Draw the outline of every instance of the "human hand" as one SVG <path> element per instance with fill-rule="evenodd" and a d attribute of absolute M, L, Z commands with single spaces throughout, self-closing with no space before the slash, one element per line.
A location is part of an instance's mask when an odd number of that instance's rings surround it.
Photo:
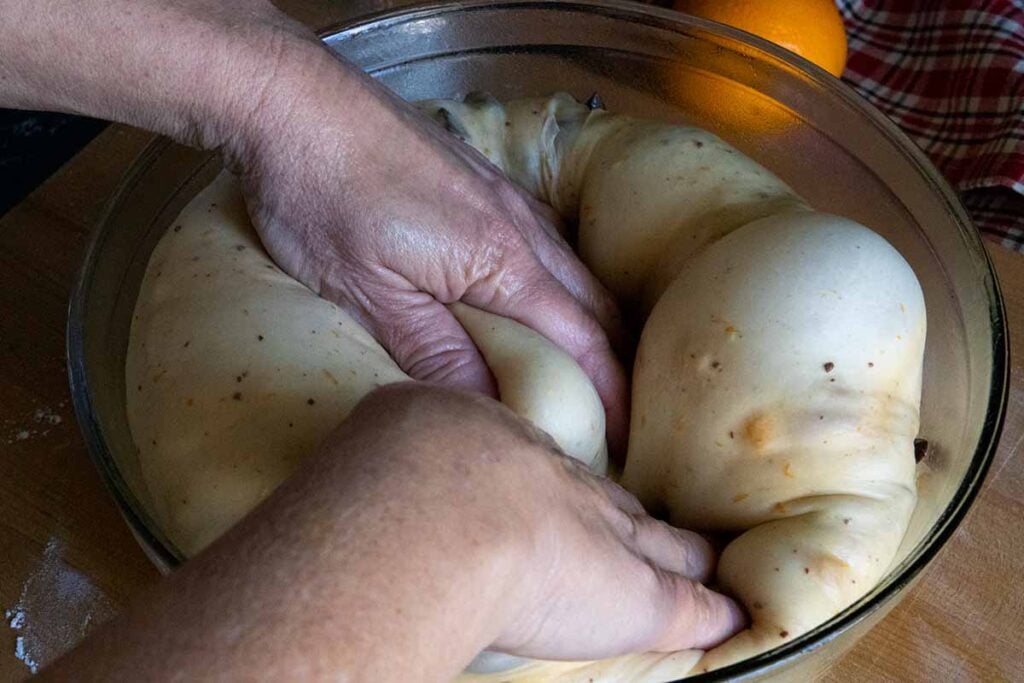
<path fill-rule="evenodd" d="M 264 0 L 81 0 L 71 9 L 59 0 L 0 0 L 0 69 L 0 105 L 69 111 L 130 123 L 206 149 L 218 149 L 244 178 L 250 214 L 269 252 L 289 274 L 357 316 L 411 376 L 494 394 L 494 383 L 478 351 L 444 305 L 459 300 L 528 325 L 571 353 L 592 379 L 606 407 L 610 446 L 618 451 L 625 442 L 628 397 L 624 377 L 605 336 L 618 334 L 614 303 L 557 234 L 553 213 L 517 189 L 481 156 L 434 125 L 355 68 L 331 56 L 313 33 Z"/>
<path fill-rule="evenodd" d="M 230 150 L 242 178 L 251 217 L 268 251 L 284 270 L 355 316 L 375 336 L 411 377 L 496 395 L 494 381 L 474 343 L 445 305 L 457 301 L 519 321 L 539 332 L 571 354 L 592 379 L 606 409 L 609 440 L 614 451 L 624 446 L 628 406 L 625 376 L 607 339 L 621 330 L 614 300 L 578 259 L 558 232 L 556 214 L 511 183 L 486 159 L 377 84 L 318 48 L 316 55 L 281 60 L 281 74 L 264 89 L 261 104 Z"/>
<path fill-rule="evenodd" d="M 364 558 L 378 572 L 396 564 L 393 554 L 416 557 L 419 567 L 430 567 L 457 581 L 463 598 L 436 605 L 478 649 L 484 646 L 511 654 L 550 659 L 596 659 L 640 650 L 671 651 L 714 646 L 741 628 L 746 619 L 733 601 L 700 585 L 711 577 L 715 558 L 710 546 L 700 535 L 671 527 L 648 516 L 630 493 L 558 452 L 551 440 L 493 400 L 469 394 L 409 384 L 384 387 L 365 399 L 323 447 L 330 470 L 345 474 L 316 476 L 344 481 L 345 490 L 360 491 L 361 505 L 373 510 L 386 500 L 389 511 L 368 534 L 380 555 Z M 453 630 L 432 628 L 423 647 L 430 651 L 429 637 L 453 640 Z M 416 603 L 431 599 L 430 592 L 417 583 L 408 593 Z M 400 572 L 382 580 L 389 590 L 404 583 Z M 417 610 L 395 595 L 386 599 L 407 613 Z"/>
<path fill-rule="evenodd" d="M 710 576 L 714 559 L 708 544 L 696 534 L 672 528 L 645 515 L 635 499 L 612 482 L 596 477 L 556 450 L 551 440 L 495 401 L 479 395 L 413 383 L 386 386 L 369 395 L 298 471 L 237 525 L 48 671 L 55 680 L 283 679 L 377 681 L 435 681 L 451 679 L 485 648 L 539 658 L 593 659 L 642 650 L 672 651 L 713 645 L 741 629 L 745 619 L 733 601 L 698 584 Z"/>

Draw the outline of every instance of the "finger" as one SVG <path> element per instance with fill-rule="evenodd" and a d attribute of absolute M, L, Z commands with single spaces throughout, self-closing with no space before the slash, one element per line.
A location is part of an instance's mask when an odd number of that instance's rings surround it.
<path fill-rule="evenodd" d="M 680 575 L 657 569 L 658 574 L 659 592 L 664 619 L 662 628 L 650 648 L 655 651 L 670 652 L 687 649 L 709 649 L 719 644 L 746 627 L 749 619 L 737 603 L 730 598 L 707 588 Z"/>
<path fill-rule="evenodd" d="M 528 205 L 531 211 L 539 220 L 542 227 L 552 234 L 556 234 L 568 240 L 569 229 L 566 223 L 554 208 L 550 205 L 535 198 L 535 197 L 524 190 L 522 196 Z"/>
<path fill-rule="evenodd" d="M 628 336 L 617 303 L 611 294 L 580 260 L 562 236 L 555 231 L 539 227 L 528 231 L 526 237 L 539 261 L 583 306 L 598 322 L 605 331 L 614 350 L 622 354 L 628 353 Z M 538 223 L 542 224 L 542 219 L 537 219 Z"/>
<path fill-rule="evenodd" d="M 642 505 L 636 497 L 619 485 L 604 477 L 591 476 L 591 478 L 595 483 L 616 507 L 622 511 L 629 514 L 646 514 Z"/>
<path fill-rule="evenodd" d="M 414 379 L 432 382 L 445 386 L 479 392 L 492 397 L 497 397 L 496 383 L 482 356 L 469 336 L 448 309 L 428 294 L 422 292 L 398 290 L 379 294 L 367 300 L 372 302 L 360 317 L 371 332 L 389 352 L 399 366 Z"/>
<path fill-rule="evenodd" d="M 633 522 L 630 541 L 633 549 L 660 568 L 683 576 L 694 581 L 705 583 L 709 581 L 713 575 L 716 559 L 714 552 L 710 544 L 697 533 L 674 527 L 641 513 L 631 515 Z"/>
<path fill-rule="evenodd" d="M 628 396 L 625 372 L 612 350 L 606 335 L 594 317 L 535 259 L 524 260 L 494 277 L 479 281 L 470 286 L 461 299 L 467 303 L 492 313 L 513 319 L 535 330 L 571 355 L 589 376 L 605 408 L 609 451 L 622 454 L 625 446 L 628 418 Z"/>

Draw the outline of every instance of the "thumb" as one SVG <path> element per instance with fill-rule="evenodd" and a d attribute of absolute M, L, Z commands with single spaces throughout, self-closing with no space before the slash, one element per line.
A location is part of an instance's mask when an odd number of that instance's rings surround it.
<path fill-rule="evenodd" d="M 361 311 L 361 319 L 402 369 L 413 378 L 446 386 L 478 392 L 493 397 L 497 396 L 496 382 L 475 344 L 449 310 L 426 292 L 397 290 L 376 298 L 372 310 Z"/>
<path fill-rule="evenodd" d="M 649 649 L 662 652 L 670 652 L 687 649 L 708 649 L 717 645 L 734 635 L 748 624 L 747 616 L 735 601 L 679 574 L 664 570 L 658 569 L 662 608 L 666 611 L 660 634 Z"/>

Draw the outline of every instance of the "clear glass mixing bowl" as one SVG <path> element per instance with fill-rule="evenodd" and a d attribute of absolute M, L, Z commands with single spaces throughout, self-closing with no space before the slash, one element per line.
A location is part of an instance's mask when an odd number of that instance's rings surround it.
<path fill-rule="evenodd" d="M 774 171 L 818 207 L 854 218 L 885 236 L 905 255 L 923 285 L 929 320 L 921 430 L 932 446 L 919 477 L 920 501 L 900 553 L 887 577 L 869 594 L 836 617 L 802 637 L 745 662 L 695 679 L 809 677 L 824 669 L 895 605 L 954 531 L 978 491 L 995 449 L 1005 408 L 1007 381 L 1007 345 L 1001 296 L 984 248 L 953 192 L 914 145 L 887 120 L 838 81 L 802 59 L 744 33 L 660 9 L 602 0 L 582 2 L 463 2 L 419 7 L 373 17 L 323 34 L 325 44 L 409 99 L 456 96 L 483 89 L 502 99 L 566 90 L 580 98 L 598 92 L 611 110 L 699 125 L 710 129 Z M 135 494 L 142 486 L 125 411 L 124 361 L 130 323 L 141 279 L 153 246 L 186 203 L 220 168 L 214 157 L 164 141 L 157 141 L 132 167 L 95 234 L 71 307 L 68 330 L 69 367 L 76 412 L 94 460 L 144 549 L 165 570 L 179 563 L 180 554 L 162 535 Z"/>

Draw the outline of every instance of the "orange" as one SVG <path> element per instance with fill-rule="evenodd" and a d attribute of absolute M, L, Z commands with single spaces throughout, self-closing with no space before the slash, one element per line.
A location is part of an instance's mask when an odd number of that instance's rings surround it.
<path fill-rule="evenodd" d="M 846 62 L 847 44 L 843 22 L 833 0 L 675 0 L 673 7 L 679 11 L 741 29 L 777 44 L 801 56 L 837 76 L 841 75 Z"/>

